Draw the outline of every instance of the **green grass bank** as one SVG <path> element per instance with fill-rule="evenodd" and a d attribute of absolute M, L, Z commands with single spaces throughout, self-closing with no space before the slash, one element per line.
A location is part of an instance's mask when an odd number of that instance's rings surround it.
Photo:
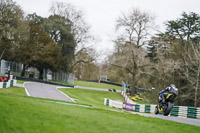
<path fill-rule="evenodd" d="M 79 103 L 91 105 L 95 107 L 91 108 L 55 103 L 59 101 L 50 100 L 46 99 L 36 98 L 26 96 L 24 89 L 17 87 L 12 88 L 0 89 L 0 133 L 64 133 L 62 132 L 72 133 L 128 133 L 132 132 L 137 133 L 137 132 L 144 133 L 185 133 L 199 133 L 200 127 L 178 123 L 169 121 L 152 118 L 144 117 L 123 112 L 118 112 L 110 111 L 105 109 L 95 108 L 96 107 L 100 107 L 100 97 L 104 96 L 110 98 L 118 99 L 118 96 L 112 96 L 119 94 L 108 92 L 108 94 L 96 94 L 96 96 L 90 96 L 97 92 L 89 92 L 85 90 L 73 89 L 66 90 L 60 89 L 66 93 L 79 99 Z M 87 94 L 87 96 L 83 96 Z"/>

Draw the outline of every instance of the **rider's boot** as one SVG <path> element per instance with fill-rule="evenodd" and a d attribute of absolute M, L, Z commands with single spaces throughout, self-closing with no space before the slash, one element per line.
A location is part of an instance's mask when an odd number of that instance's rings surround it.
<path fill-rule="evenodd" d="M 159 103 L 159 109 L 161 110 L 163 106 L 162 103 Z"/>
<path fill-rule="evenodd" d="M 165 99 L 164 98 L 160 100 L 159 103 L 159 111 L 162 111 L 164 108 Z"/>

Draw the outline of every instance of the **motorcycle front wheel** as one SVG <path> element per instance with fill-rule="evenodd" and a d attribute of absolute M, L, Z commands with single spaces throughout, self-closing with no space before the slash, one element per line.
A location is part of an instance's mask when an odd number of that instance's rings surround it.
<path fill-rule="evenodd" d="M 167 107 L 165 111 L 163 111 L 163 115 L 166 116 L 168 116 L 173 107 L 173 103 L 169 102 L 167 103 Z"/>

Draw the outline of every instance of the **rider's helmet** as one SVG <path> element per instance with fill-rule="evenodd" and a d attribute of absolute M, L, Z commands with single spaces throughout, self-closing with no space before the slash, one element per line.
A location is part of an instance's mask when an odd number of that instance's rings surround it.
<path fill-rule="evenodd" d="M 173 84 L 170 84 L 170 92 L 176 94 L 174 95 L 178 95 L 178 88 L 175 88 L 177 87 Z"/>
<path fill-rule="evenodd" d="M 170 84 L 170 87 L 173 89 L 178 90 L 174 84 Z"/>
<path fill-rule="evenodd" d="M 177 87 L 173 84 L 170 84 L 170 87 L 175 88 Z"/>

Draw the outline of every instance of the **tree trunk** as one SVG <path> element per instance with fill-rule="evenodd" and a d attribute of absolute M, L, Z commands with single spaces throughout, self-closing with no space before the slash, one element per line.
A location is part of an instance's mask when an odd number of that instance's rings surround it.
<path fill-rule="evenodd" d="M 197 78 L 196 81 L 195 94 L 194 106 L 197 107 L 198 101 L 198 97 L 197 99 L 198 94 L 199 80 L 200 68 L 200 64 L 198 64 Z"/>
<path fill-rule="evenodd" d="M 21 77 L 24 77 L 26 68 L 26 64 L 23 64 L 23 67 L 21 73 Z"/>
<path fill-rule="evenodd" d="M 133 77 L 132 80 L 133 81 L 132 84 L 131 94 L 129 95 L 134 96 L 135 95 L 137 90 L 136 91 L 136 87 L 135 87 L 137 82 L 136 77 L 136 73 L 133 73 L 132 76 Z"/>
<path fill-rule="evenodd" d="M 43 73 L 44 73 L 43 69 L 40 69 L 39 72 L 40 72 L 39 77 L 40 80 L 43 80 Z"/>
<path fill-rule="evenodd" d="M 6 49 L 5 48 L 1 54 L 0 59 L 0 61 L 3 57 L 4 53 Z"/>
<path fill-rule="evenodd" d="M 135 86 L 136 82 L 134 80 L 132 84 L 131 94 L 129 95 L 134 96 L 136 94 L 136 90 Z"/>

